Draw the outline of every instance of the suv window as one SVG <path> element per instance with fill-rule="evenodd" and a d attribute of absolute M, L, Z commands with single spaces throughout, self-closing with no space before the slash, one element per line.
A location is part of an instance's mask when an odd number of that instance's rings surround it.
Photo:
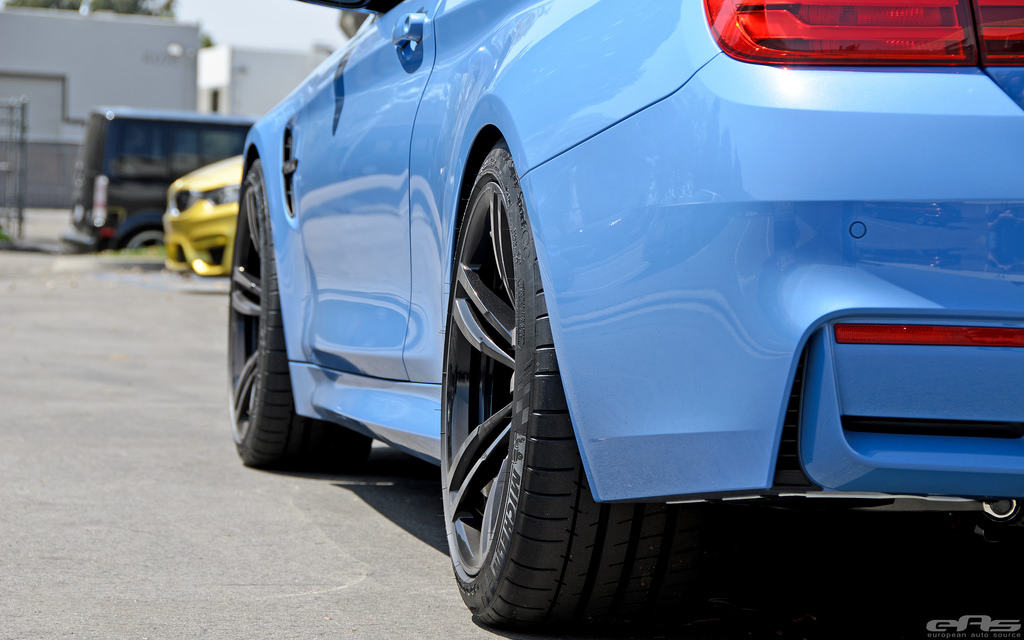
<path fill-rule="evenodd" d="M 108 128 L 108 137 L 106 170 L 110 176 L 120 179 L 163 180 L 169 182 L 199 168 L 242 152 L 249 126 L 149 120 L 115 119 Z"/>
<path fill-rule="evenodd" d="M 171 176 L 176 179 L 204 165 L 200 151 L 199 130 L 192 126 L 178 124 L 171 127 L 171 148 L 169 161 Z"/>
<path fill-rule="evenodd" d="M 235 127 L 218 127 L 216 128 L 206 128 L 201 131 L 200 144 L 204 165 L 242 153 L 247 132 L 247 128 Z"/>
<path fill-rule="evenodd" d="M 125 120 L 120 122 L 116 153 L 113 154 L 112 173 L 121 178 L 161 179 L 167 177 L 167 155 L 164 125 L 158 122 Z"/>
<path fill-rule="evenodd" d="M 247 127 L 198 125 L 192 124 L 170 124 L 171 137 L 169 161 L 171 178 L 175 179 L 206 165 L 241 153 L 247 131 Z"/>

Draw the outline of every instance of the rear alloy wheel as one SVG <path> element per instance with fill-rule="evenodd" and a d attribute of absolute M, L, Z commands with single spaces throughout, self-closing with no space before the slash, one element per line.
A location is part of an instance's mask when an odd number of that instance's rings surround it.
<path fill-rule="evenodd" d="M 162 231 L 157 229 L 145 229 L 135 233 L 126 240 L 124 244 L 124 249 L 138 249 L 161 246 L 164 244 L 164 236 Z"/>
<path fill-rule="evenodd" d="M 489 153 L 478 173 L 463 214 L 457 243 L 446 337 L 443 401 L 442 477 L 446 527 L 453 566 L 464 601 L 483 622 L 502 626 L 630 618 L 670 607 L 677 609 L 694 589 L 702 516 L 694 507 L 657 504 L 596 504 L 588 487 L 566 403 L 555 353 L 533 241 L 518 180 L 508 149 L 500 144 Z"/>
<path fill-rule="evenodd" d="M 286 349 L 268 209 L 261 164 L 258 159 L 248 170 L 241 189 L 230 290 L 229 335 L 229 368 L 231 387 L 231 417 L 237 450 L 245 465 L 260 467 L 310 467 L 349 470 L 366 461 L 372 439 L 340 426 L 298 415 L 295 410 Z"/>

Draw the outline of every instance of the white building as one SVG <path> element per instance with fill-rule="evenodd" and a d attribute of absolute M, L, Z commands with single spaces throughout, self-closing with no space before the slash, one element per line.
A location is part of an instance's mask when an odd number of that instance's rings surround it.
<path fill-rule="evenodd" d="M 261 116 L 281 101 L 312 71 L 331 54 L 329 49 L 317 48 L 310 52 L 272 51 L 219 45 L 200 50 L 198 57 L 198 109 L 203 112 L 256 117 Z"/>
<path fill-rule="evenodd" d="M 197 57 L 200 39 L 198 25 L 178 23 L 170 19 L 121 15 L 102 12 L 84 16 L 72 11 L 36 9 L 0 8 L 0 98 L 26 96 L 29 101 L 29 173 L 28 206 L 69 206 L 72 168 L 84 131 L 84 119 L 92 107 L 109 105 L 194 111 L 197 99 Z"/>

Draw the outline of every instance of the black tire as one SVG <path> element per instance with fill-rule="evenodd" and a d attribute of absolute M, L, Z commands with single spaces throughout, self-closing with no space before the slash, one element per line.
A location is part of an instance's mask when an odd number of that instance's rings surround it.
<path fill-rule="evenodd" d="M 702 527 L 702 512 L 693 506 L 654 504 L 599 504 L 594 501 L 584 473 L 560 377 L 533 240 L 513 161 L 502 143 L 486 156 L 464 208 L 457 245 L 445 349 L 442 467 L 445 518 L 454 570 L 464 601 L 481 622 L 499 626 L 526 626 L 611 620 L 624 621 L 685 605 L 695 589 Z M 514 377 L 505 375 L 494 363 L 493 347 L 514 350 Z M 495 193 L 507 214 L 490 214 Z M 511 260 L 514 284 L 500 272 Z M 515 324 L 512 334 L 501 330 L 511 313 Z M 481 206 L 487 206 L 490 223 L 481 223 Z M 480 348 L 481 340 L 478 331 L 483 329 L 491 343 Z M 487 265 L 487 243 L 493 251 L 493 268 Z M 515 381 L 513 391 L 505 393 L 505 380 Z M 494 296 L 503 299 L 512 309 L 504 309 Z M 467 452 L 476 452 L 476 460 L 466 461 Z M 501 235 L 502 241 L 482 239 Z M 511 245 L 511 257 L 502 248 Z"/>
<path fill-rule="evenodd" d="M 249 169 L 242 185 L 232 268 L 229 331 L 229 369 L 231 388 L 231 417 L 236 446 L 243 463 L 254 467 L 352 470 L 365 462 L 372 442 L 370 438 L 340 426 L 298 415 L 295 409 L 287 357 L 269 214 L 260 160 L 256 160 Z"/>

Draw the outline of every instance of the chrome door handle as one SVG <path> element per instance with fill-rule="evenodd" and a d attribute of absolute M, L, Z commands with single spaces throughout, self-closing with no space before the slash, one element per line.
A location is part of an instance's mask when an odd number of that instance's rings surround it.
<path fill-rule="evenodd" d="M 398 46 L 401 47 L 413 42 L 418 43 L 422 42 L 424 31 L 424 27 L 428 19 L 426 13 L 411 13 L 396 22 L 393 32 L 393 43 Z"/>

